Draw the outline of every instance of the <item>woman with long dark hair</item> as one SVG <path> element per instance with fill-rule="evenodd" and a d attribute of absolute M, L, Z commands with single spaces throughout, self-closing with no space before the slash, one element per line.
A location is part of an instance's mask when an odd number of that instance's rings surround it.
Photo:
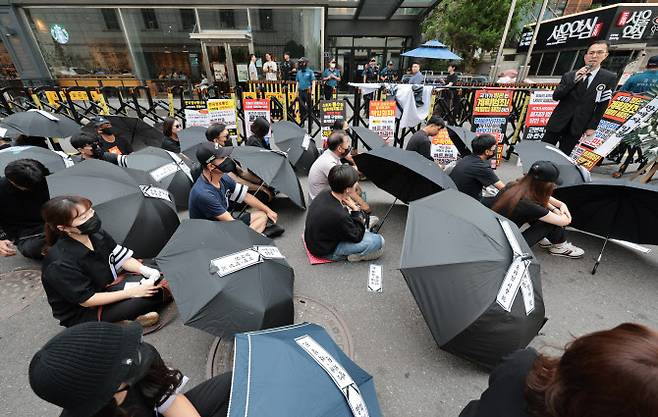
<path fill-rule="evenodd" d="M 161 147 L 166 150 L 172 152 L 177 153 L 181 152 L 180 142 L 178 137 L 178 133 L 182 130 L 182 123 L 177 119 L 169 117 L 164 119 L 163 126 L 163 132 L 164 136 L 163 141 Z"/>
<path fill-rule="evenodd" d="M 460 414 L 461 417 L 658 417 L 658 332 L 639 324 L 626 323 L 609 330 L 595 332 L 576 339 L 567 345 L 562 357 L 553 357 L 539 353 L 531 348 L 520 350 L 510 356 L 491 373 L 489 380 L 489 386 L 478 401 L 471 401 Z"/>
<path fill-rule="evenodd" d="M 64 409 L 62 415 L 85 417 L 225 417 L 227 413 L 231 383 L 231 373 L 219 375 L 200 384 L 183 394 L 182 391 L 188 380 L 179 370 L 167 367 L 156 349 L 151 345 L 142 341 L 142 328 L 134 323 L 126 325 L 97 322 L 79 324 L 56 335 L 33 356 L 29 368 L 29 382 L 34 392 L 41 398 Z"/>
<path fill-rule="evenodd" d="M 556 165 L 548 161 L 539 161 L 534 163 L 527 174 L 520 179 L 507 185 L 496 197 L 490 205 L 493 210 L 506 217 L 521 227 L 525 224 L 531 225 L 522 233 L 530 248 L 538 243 L 553 255 L 571 258 L 580 258 L 585 254 L 583 250 L 566 241 L 565 227 L 571 223 L 571 215 L 566 204 L 552 197 L 552 193 L 559 179 L 559 171 Z"/>
<path fill-rule="evenodd" d="M 159 316 L 156 310 L 165 304 L 167 297 L 160 284 L 160 271 L 146 266 L 132 257 L 132 250 L 117 244 L 111 236 L 101 228 L 101 222 L 88 199 L 77 196 L 58 196 L 43 204 L 42 215 L 45 223 L 46 253 L 42 266 L 42 282 L 54 316 L 62 326 L 69 327 L 82 322 L 95 321 L 119 322 L 126 320 L 135 320 L 146 327 L 157 323 Z M 141 275 L 145 279 L 127 284 L 121 275 L 122 271 Z"/>

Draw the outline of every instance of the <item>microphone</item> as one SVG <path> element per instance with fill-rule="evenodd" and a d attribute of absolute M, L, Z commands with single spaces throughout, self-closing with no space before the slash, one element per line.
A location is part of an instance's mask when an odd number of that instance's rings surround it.
<path fill-rule="evenodd" d="M 586 77 L 590 72 L 593 66 L 590 64 L 586 64 L 585 67 L 587 71 L 586 72 L 584 75 L 579 75 L 575 82 L 577 83 L 585 79 Z"/>

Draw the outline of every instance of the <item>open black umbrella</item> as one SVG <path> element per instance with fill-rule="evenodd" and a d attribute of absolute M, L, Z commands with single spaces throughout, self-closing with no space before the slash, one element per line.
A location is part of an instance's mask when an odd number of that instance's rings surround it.
<path fill-rule="evenodd" d="M 384 140 L 378 134 L 363 126 L 352 126 L 351 129 L 357 137 L 363 143 L 367 150 L 369 150 L 385 146 L 387 146 Z"/>
<path fill-rule="evenodd" d="M 593 182 L 561 187 L 554 191 L 554 196 L 568 205 L 572 218 L 571 227 L 595 234 L 605 238 L 604 244 L 591 273 L 594 274 L 601 260 L 604 249 L 609 239 L 617 239 L 639 244 L 658 245 L 658 187 L 652 185 L 635 183 L 627 180 L 599 180 Z"/>
<path fill-rule="evenodd" d="M 492 369 L 505 356 L 527 345 L 538 333 L 545 321 L 539 265 L 519 230 L 514 224 L 463 193 L 453 190 L 448 190 L 411 203 L 407 220 L 400 264 L 401 271 L 437 343 L 442 349 Z"/>
<path fill-rule="evenodd" d="M 292 122 L 284 120 L 272 124 L 272 139 L 277 148 L 282 151 L 286 152 L 290 161 L 297 171 L 307 175 L 313 162 L 320 156 L 314 139 L 307 137 L 305 130 Z"/>
<path fill-rule="evenodd" d="M 243 169 L 248 169 L 266 183 L 280 192 L 288 196 L 293 203 L 302 209 L 306 208 L 303 190 L 299 181 L 287 157 L 279 152 L 273 151 L 251 146 L 238 146 L 233 148 L 231 157 L 240 163 Z"/>
<path fill-rule="evenodd" d="M 159 130 L 149 125 L 141 119 L 132 117 L 120 116 L 105 116 L 111 123 L 116 135 L 121 136 L 130 143 L 135 151 L 142 149 L 148 146 L 161 147 L 163 139 L 163 133 Z"/>
<path fill-rule="evenodd" d="M 291 324 L 293 320 L 293 294 L 294 272 L 270 239 L 258 233 L 239 221 L 225 222 L 202 220 L 185 220 L 155 260 L 168 280 L 180 314 L 186 324 L 220 337 L 231 336 L 237 332 L 257 330 Z"/>
<path fill-rule="evenodd" d="M 4 169 L 10 162 L 21 159 L 33 159 L 40 162 L 52 173 L 62 170 L 69 167 L 73 166 L 74 162 L 70 157 L 63 152 L 57 152 L 47 149 L 35 146 L 15 146 L 0 150 L 0 176 L 4 176 Z"/>
<path fill-rule="evenodd" d="M 184 129 L 178 133 L 178 137 L 180 142 L 181 148 L 181 152 L 186 152 L 187 150 L 207 141 L 205 134 L 207 128 L 200 126 L 193 126 Z"/>
<path fill-rule="evenodd" d="M 128 168 L 121 168 L 110 163 L 98 160 L 88 160 L 47 177 L 51 197 L 62 195 L 80 195 L 91 200 L 98 215 L 102 221 L 102 227 L 118 242 L 134 251 L 135 257 L 142 258 L 153 258 L 167 242 L 180 223 L 171 194 L 158 186 L 151 176 L 144 172 Z"/>
<path fill-rule="evenodd" d="M 125 161 L 127 167 L 143 171 L 151 175 L 154 180 L 158 182 L 160 187 L 169 191 L 172 195 L 177 208 L 182 209 L 187 209 L 189 196 L 193 183 L 192 175 L 190 169 L 178 155 L 160 148 L 151 147 L 147 147 L 139 151 L 126 156 Z"/>
<path fill-rule="evenodd" d="M 471 145 L 472 140 L 477 136 L 471 131 L 459 126 L 446 125 L 450 139 L 457 148 L 460 155 L 463 156 L 470 154 L 472 150 Z"/>
<path fill-rule="evenodd" d="M 516 145 L 515 149 L 518 154 L 523 166 L 523 172 L 527 173 L 532 165 L 538 161 L 549 161 L 555 163 L 560 173 L 559 178 L 562 182 L 561 186 L 580 184 L 591 181 L 590 173 L 584 167 L 574 164 L 570 158 L 556 147 L 547 143 L 539 141 L 523 141 Z"/>
<path fill-rule="evenodd" d="M 74 121 L 62 115 L 57 115 L 41 110 L 32 109 L 27 111 L 12 114 L 7 117 L 0 123 L 0 127 L 11 129 L 10 134 L 17 131 L 24 135 L 33 136 L 63 138 L 71 136 L 79 132 L 81 126 Z"/>

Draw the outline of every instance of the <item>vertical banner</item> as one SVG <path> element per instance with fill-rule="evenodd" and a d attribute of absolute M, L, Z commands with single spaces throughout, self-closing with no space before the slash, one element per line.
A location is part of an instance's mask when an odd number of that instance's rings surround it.
<path fill-rule="evenodd" d="M 548 121 L 558 103 L 552 99 L 553 90 L 538 90 L 532 92 L 530 98 L 525 119 L 525 128 L 523 140 L 539 140 L 543 139 Z"/>
<path fill-rule="evenodd" d="M 396 101 L 381 101 L 371 100 L 369 103 L 369 129 L 377 134 L 384 139 L 385 142 L 390 145 L 394 142 L 395 129 Z"/>
<path fill-rule="evenodd" d="M 322 136 L 323 148 L 326 148 L 326 141 L 331 132 L 332 127 L 335 121 L 339 119 L 346 120 L 346 106 L 344 100 L 320 100 L 320 119 Z"/>
<path fill-rule="evenodd" d="M 174 97 L 173 93 L 170 90 L 167 94 L 168 108 L 168 117 L 174 118 L 173 117 L 175 116 Z"/>
<path fill-rule="evenodd" d="M 209 124 L 219 123 L 226 125 L 229 133 L 229 138 L 233 144 L 237 144 L 238 140 L 237 119 L 235 101 L 232 99 L 209 99 L 207 103 L 207 108 L 209 116 Z"/>
<path fill-rule="evenodd" d="M 431 145 L 431 154 L 434 160 L 440 165 L 444 166 L 458 159 L 459 154 L 458 150 L 451 140 L 447 129 L 441 129 L 437 135 L 432 138 Z"/>
<path fill-rule="evenodd" d="M 621 137 L 616 138 L 619 140 L 608 143 L 618 130 L 645 106 L 650 99 L 646 96 L 624 92 L 618 92 L 611 100 L 604 114 L 597 127 L 595 134 L 591 137 L 583 136 L 572 152 L 570 156 L 573 161 L 589 170 L 596 166 L 601 159 L 609 154 L 621 141 Z"/>
<path fill-rule="evenodd" d="M 512 109 L 513 90 L 476 90 L 473 108 L 473 123 L 476 135 L 487 133 L 493 135 L 498 142 L 496 159 L 492 161 L 492 168 L 496 168 L 501 163 L 503 152 L 503 138 L 507 124 L 507 119 L 511 113 Z"/>
<path fill-rule="evenodd" d="M 251 126 L 254 120 L 259 117 L 263 117 L 271 124 L 270 113 L 270 103 L 269 99 L 244 99 L 243 102 L 244 117 L 245 123 L 245 136 L 247 137 L 251 135 Z M 265 139 L 269 142 L 271 135 L 271 128 L 269 133 L 266 135 Z"/>
<path fill-rule="evenodd" d="M 199 126 L 206 127 L 210 126 L 210 120 L 207 108 L 207 104 L 205 100 L 184 100 L 185 127 Z"/>

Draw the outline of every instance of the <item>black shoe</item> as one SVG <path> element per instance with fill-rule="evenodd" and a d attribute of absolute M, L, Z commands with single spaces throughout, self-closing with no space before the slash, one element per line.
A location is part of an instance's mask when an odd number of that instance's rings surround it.
<path fill-rule="evenodd" d="M 269 225 L 264 229 L 263 234 L 269 238 L 275 238 L 281 236 L 285 231 L 285 229 L 275 224 L 270 224 L 272 225 Z"/>

